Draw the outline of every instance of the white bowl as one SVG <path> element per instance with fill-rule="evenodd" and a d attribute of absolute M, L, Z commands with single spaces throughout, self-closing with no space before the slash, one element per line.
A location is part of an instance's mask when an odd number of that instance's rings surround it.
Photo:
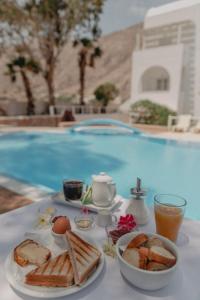
<path fill-rule="evenodd" d="M 136 236 L 143 232 L 131 232 L 126 234 L 119 238 L 116 245 L 116 251 L 121 272 L 128 281 L 135 286 L 142 289 L 147 290 L 157 290 L 164 287 L 168 285 L 172 279 L 174 274 L 177 269 L 177 266 L 179 262 L 179 258 L 178 249 L 176 245 L 168 239 L 156 234 L 149 233 L 145 233 L 148 237 L 154 236 L 158 238 L 163 242 L 167 249 L 168 249 L 175 255 L 176 259 L 176 264 L 172 267 L 166 270 L 158 271 L 149 271 L 137 268 L 125 261 L 122 256 L 120 252 L 120 248 L 125 246 Z"/>

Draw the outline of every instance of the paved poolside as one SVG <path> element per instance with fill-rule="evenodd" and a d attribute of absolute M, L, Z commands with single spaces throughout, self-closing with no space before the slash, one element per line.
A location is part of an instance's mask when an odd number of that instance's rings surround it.
<path fill-rule="evenodd" d="M 51 189 L 47 188 L 43 188 L 26 183 L 11 177 L 9 177 L 5 175 L 0 175 L 0 214 L 22 207 L 26 205 L 32 204 L 33 202 L 37 202 L 46 199 L 51 198 L 52 192 L 53 192 Z"/>
<path fill-rule="evenodd" d="M 167 127 L 163 126 L 149 125 L 138 124 L 134 124 L 133 127 L 137 128 L 156 137 L 179 140 L 184 141 L 196 142 L 200 142 L 200 133 L 184 132 L 186 133 L 178 132 L 174 132 L 168 131 Z M 15 132 L 29 132 L 33 131 L 37 132 L 37 131 L 41 132 L 42 131 L 58 133 L 62 133 L 66 131 L 66 128 L 58 127 L 10 127 L 4 126 L 6 127 L 1 126 L 3 127 L 0 127 L 0 134 Z"/>
<path fill-rule="evenodd" d="M 165 138 L 168 139 L 172 139 L 187 142 L 195 142 L 200 143 L 200 135 L 199 133 L 197 134 L 189 132 L 183 133 L 178 133 L 167 131 L 168 132 L 158 133 L 154 135 L 157 137 Z"/>
<path fill-rule="evenodd" d="M 32 204 L 34 202 L 29 199 L 12 191 L 11 191 L 0 186 L 0 214 L 22 207 L 26 205 Z"/>

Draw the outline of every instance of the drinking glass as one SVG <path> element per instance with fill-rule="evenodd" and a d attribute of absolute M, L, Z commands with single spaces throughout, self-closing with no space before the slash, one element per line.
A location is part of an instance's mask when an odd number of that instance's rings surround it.
<path fill-rule="evenodd" d="M 171 194 L 158 194 L 160 195 L 155 195 L 154 200 L 154 209 L 156 228 L 156 232 L 161 235 L 171 240 L 171 241 L 176 242 L 181 224 L 182 223 L 186 205 L 187 205 L 187 201 L 183 198 L 179 196 Z"/>
<path fill-rule="evenodd" d="M 65 198 L 66 201 L 75 200 L 79 200 L 81 199 L 83 194 L 84 182 L 80 180 L 64 180 L 63 183 L 63 190 Z"/>
<path fill-rule="evenodd" d="M 77 216 L 75 216 L 74 221 L 78 229 L 83 230 L 88 230 L 92 228 L 93 228 L 94 224 L 94 219 L 92 215 L 86 214 L 81 214 Z"/>

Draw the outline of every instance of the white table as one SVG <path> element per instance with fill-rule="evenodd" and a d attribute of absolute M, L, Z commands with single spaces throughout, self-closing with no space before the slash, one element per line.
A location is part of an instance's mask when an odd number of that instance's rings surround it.
<path fill-rule="evenodd" d="M 200 222 L 197 221 L 185 220 L 181 230 L 186 234 L 185 244 L 179 247 L 181 259 L 180 260 L 180 267 L 172 283 L 167 287 L 154 292 L 149 292 L 137 289 L 129 284 L 121 275 L 119 269 L 117 260 L 106 256 L 106 263 L 103 271 L 96 281 L 90 286 L 75 294 L 65 297 L 65 299 L 109 300 L 125 300 L 129 299 L 142 300 L 156 300 L 160 298 L 170 300 L 200 300 L 200 283 L 199 279 L 200 275 Z M 22 239 L 25 232 L 31 230 L 33 222 L 35 218 L 35 212 L 42 206 L 50 206 L 54 205 L 58 210 L 58 214 L 67 215 L 72 219 L 78 213 L 77 209 L 71 208 L 53 203 L 49 200 L 45 200 L 40 202 L 5 214 L 0 216 L 0 299 L 5 300 L 30 299 L 29 297 L 16 294 L 9 285 L 5 277 L 4 270 L 4 263 L 8 254 L 18 242 Z M 102 228 L 96 227 L 88 232 L 101 246 L 106 234 Z M 154 224 L 153 219 L 147 225 L 141 229 L 147 232 L 154 232 Z M 123 214 L 126 204 L 123 204 L 120 214 Z M 186 239 L 189 235 L 189 241 Z"/>

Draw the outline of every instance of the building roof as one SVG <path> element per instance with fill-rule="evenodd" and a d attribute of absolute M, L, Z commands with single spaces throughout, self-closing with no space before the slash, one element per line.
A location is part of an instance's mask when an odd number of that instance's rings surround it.
<path fill-rule="evenodd" d="M 175 23 L 188 22 L 192 22 L 196 25 L 199 24 L 200 26 L 200 0 L 181 0 L 157 7 L 150 8 L 145 17 L 144 25 L 144 29 L 148 29 L 158 27 L 164 26 Z"/>
<path fill-rule="evenodd" d="M 152 7 L 152 8 L 148 10 L 146 17 L 153 17 L 159 15 L 176 11 L 184 9 L 186 9 L 193 6 L 200 5 L 200 0 L 181 0 L 157 7 Z"/>

